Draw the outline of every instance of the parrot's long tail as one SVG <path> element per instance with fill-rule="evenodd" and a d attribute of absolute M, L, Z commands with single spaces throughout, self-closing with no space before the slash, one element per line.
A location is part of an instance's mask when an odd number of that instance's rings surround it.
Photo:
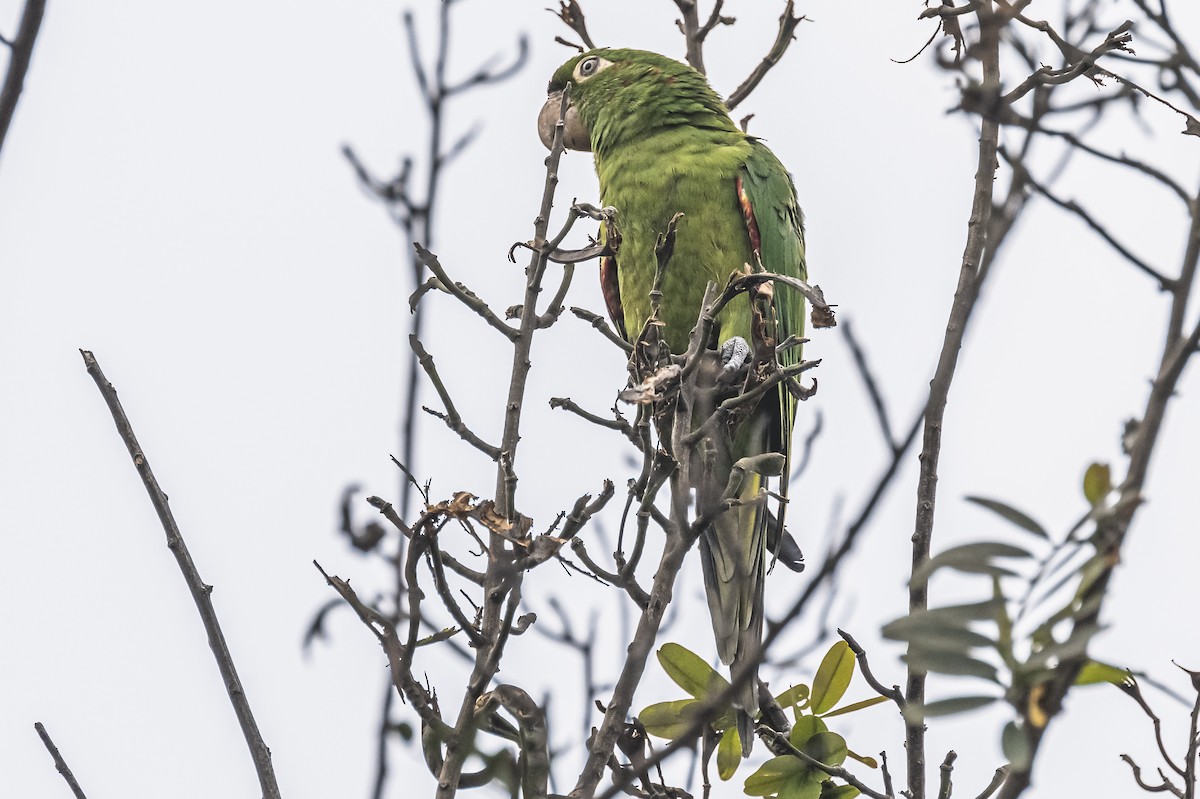
<path fill-rule="evenodd" d="M 744 756 L 749 754 L 753 743 L 753 718 L 758 710 L 758 665 L 761 660 L 765 571 L 767 513 L 762 506 L 734 507 L 719 516 L 700 538 L 700 551 L 707 597 L 719 656 L 722 662 L 729 665 L 733 680 L 742 680 L 733 702 L 738 711 L 738 725 Z M 758 494 L 761 479 L 755 474 L 742 489 L 741 498 L 748 499 Z"/>

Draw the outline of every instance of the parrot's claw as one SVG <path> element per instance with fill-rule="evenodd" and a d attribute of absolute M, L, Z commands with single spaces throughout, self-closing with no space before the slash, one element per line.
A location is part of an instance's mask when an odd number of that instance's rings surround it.
<path fill-rule="evenodd" d="M 723 377 L 731 377 L 740 371 L 747 363 L 751 355 L 751 348 L 746 340 L 737 335 L 726 340 L 721 344 L 719 352 L 723 365 Z"/>

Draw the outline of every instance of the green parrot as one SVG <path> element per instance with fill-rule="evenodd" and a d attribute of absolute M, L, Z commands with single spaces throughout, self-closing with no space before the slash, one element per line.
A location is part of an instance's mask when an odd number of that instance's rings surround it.
<path fill-rule="evenodd" d="M 681 211 L 674 251 L 664 281 L 660 332 L 674 354 L 685 352 L 709 280 L 723 286 L 732 274 L 760 262 L 767 271 L 806 279 L 803 219 L 790 174 L 767 147 L 734 124 L 724 104 L 699 71 L 657 53 L 628 49 L 596 49 L 571 58 L 554 73 L 538 125 L 543 144 L 551 146 L 565 88 L 571 84 L 563 137 L 567 148 L 592 151 L 603 205 L 615 207 L 621 238 L 618 252 L 601 260 L 602 293 L 615 328 L 628 341 L 636 341 L 652 311 L 649 298 L 656 270 L 655 243 L 675 214 Z M 707 596 L 719 656 L 735 676 L 750 668 L 753 673 L 735 699 L 744 754 L 749 752 L 753 737 L 752 718 L 757 711 L 757 665 L 761 659 L 764 585 L 769 538 L 780 541 L 780 559 L 796 571 L 803 567 L 799 552 L 782 527 L 782 507 L 778 522 L 762 504 L 727 509 L 701 536 L 700 549 Z M 737 459 L 775 451 L 788 458 L 797 398 L 784 382 L 777 392 L 768 392 L 738 429 L 725 454 L 691 477 L 700 505 L 704 496 L 719 498 Z M 724 371 L 735 376 L 752 360 L 752 308 L 744 292 L 721 311 L 712 347 L 719 350 Z M 804 300 L 792 288 L 778 284 L 773 291 L 776 342 L 804 334 Z M 765 478 L 753 473 L 743 484 L 741 499 L 757 496 Z M 799 362 L 801 348 L 792 345 L 775 355 L 781 367 Z M 785 464 L 778 493 L 786 497 L 788 468 Z"/>

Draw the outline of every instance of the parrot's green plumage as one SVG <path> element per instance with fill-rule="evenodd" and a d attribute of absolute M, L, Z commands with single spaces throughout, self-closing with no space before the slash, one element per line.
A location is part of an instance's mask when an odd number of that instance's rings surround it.
<path fill-rule="evenodd" d="M 636 340 L 651 312 L 649 297 L 656 269 L 655 243 L 674 214 L 682 212 L 673 254 L 665 279 L 660 317 L 665 339 L 673 353 L 684 353 L 709 280 L 723 286 L 732 273 L 761 262 L 765 270 L 805 279 L 803 220 L 790 175 L 765 145 L 740 130 L 704 77 L 689 66 L 652 52 L 623 49 L 599 49 L 571 58 L 554 73 L 541 123 L 543 141 L 552 136 L 562 91 L 570 82 L 567 146 L 593 151 L 603 205 L 616 207 L 621 238 L 617 256 L 603 260 L 601 271 L 605 298 L 615 325 L 627 340 Z M 739 664 L 760 661 L 768 513 L 762 504 L 731 509 L 720 516 L 701 539 L 701 554 L 710 610 L 720 658 L 737 673 Z M 766 396 L 737 432 L 729 452 L 693 483 L 706 482 L 719 498 L 736 459 L 766 452 L 789 454 L 796 400 L 782 383 L 779 392 Z M 804 299 L 782 284 L 773 290 L 777 341 L 804 334 Z M 729 303 L 718 318 L 716 346 L 734 338 L 751 341 L 752 308 L 745 292 Z M 748 715 L 757 712 L 756 681 L 751 679 L 736 702 Z M 781 367 L 800 361 L 799 347 L 790 347 L 777 355 Z M 757 495 L 763 479 L 754 474 L 742 489 L 742 499 Z M 786 494 L 786 469 L 780 492 Z M 705 486 L 694 485 L 700 497 Z"/>

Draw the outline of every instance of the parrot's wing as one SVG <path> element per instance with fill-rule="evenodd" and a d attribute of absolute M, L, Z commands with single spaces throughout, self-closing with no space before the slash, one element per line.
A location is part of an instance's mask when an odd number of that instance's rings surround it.
<path fill-rule="evenodd" d="M 803 219 L 792 180 L 785 167 L 765 145 L 751 138 L 752 150 L 739 176 L 738 195 L 750 230 L 751 244 L 767 271 L 806 280 L 806 270 Z M 774 291 L 777 342 L 792 336 L 803 337 L 805 324 L 803 296 L 789 286 L 777 285 Z M 780 493 L 786 497 L 791 464 L 791 441 L 797 400 L 782 382 L 778 397 L 779 416 L 778 447 L 788 460 L 780 484 Z M 783 368 L 801 361 L 801 347 L 795 345 L 778 354 L 779 363 Z M 778 523 L 782 531 L 787 504 L 781 506 Z"/>
<path fill-rule="evenodd" d="M 625 325 L 624 312 L 621 301 L 618 274 L 618 268 L 616 255 L 605 255 L 600 258 L 600 278 L 602 294 L 607 311 L 617 333 L 623 340 L 629 340 Z M 599 239 L 602 244 L 606 241 L 605 226 L 601 225 Z"/>

